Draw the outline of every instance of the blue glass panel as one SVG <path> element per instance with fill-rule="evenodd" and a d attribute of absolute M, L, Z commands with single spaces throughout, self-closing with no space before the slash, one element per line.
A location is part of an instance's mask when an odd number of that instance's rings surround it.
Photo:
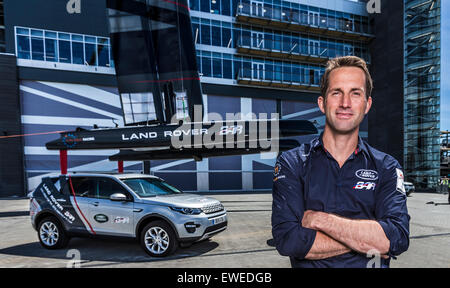
<path fill-rule="evenodd" d="M 30 40 L 28 36 L 19 36 L 21 35 L 17 36 L 17 46 L 18 58 L 21 59 L 31 59 L 30 43 L 29 40 Z"/>
<path fill-rule="evenodd" d="M 109 45 L 109 39 L 107 38 L 102 38 L 98 37 L 97 39 L 97 43 L 107 45 Z"/>
<path fill-rule="evenodd" d="M 202 57 L 202 72 L 204 77 L 211 77 L 211 58 L 207 57 Z"/>
<path fill-rule="evenodd" d="M 200 5 L 199 0 L 189 0 L 189 5 L 190 9 L 195 11 L 199 11 Z"/>
<path fill-rule="evenodd" d="M 232 61 L 230 60 L 225 60 L 224 58 L 223 63 L 223 78 L 230 79 L 232 79 Z"/>
<path fill-rule="evenodd" d="M 69 41 L 59 40 L 59 62 L 64 63 L 71 63 L 71 50 L 70 43 Z"/>
<path fill-rule="evenodd" d="M 233 79 L 238 76 L 239 72 L 241 69 L 242 62 L 239 60 L 233 60 Z M 241 72 L 242 74 L 242 71 Z"/>
<path fill-rule="evenodd" d="M 91 43 L 95 44 L 96 42 L 96 38 L 94 37 L 89 36 L 85 36 L 85 42 Z"/>
<path fill-rule="evenodd" d="M 225 47 L 232 48 L 233 46 L 232 40 L 230 43 L 231 37 L 231 29 L 222 27 L 222 46 Z"/>
<path fill-rule="evenodd" d="M 246 78 L 251 78 L 252 71 L 251 62 L 243 62 L 243 70 L 241 72 L 241 76 L 245 77 Z"/>
<path fill-rule="evenodd" d="M 200 10 L 203 12 L 208 12 L 209 14 L 210 10 L 210 4 L 211 0 L 200 0 L 200 7 L 201 5 Z"/>
<path fill-rule="evenodd" d="M 58 33 L 58 37 L 59 39 L 70 40 L 70 34 L 64 33 Z"/>
<path fill-rule="evenodd" d="M 110 64 L 109 59 L 109 46 L 98 44 L 97 48 L 98 58 L 98 66 L 105 67 L 109 67 Z"/>
<path fill-rule="evenodd" d="M 212 26 L 212 45 L 215 46 L 221 46 L 221 34 L 220 27 L 214 26 Z"/>
<path fill-rule="evenodd" d="M 220 78 L 222 78 L 222 60 L 219 58 L 213 58 L 213 77 Z"/>
<path fill-rule="evenodd" d="M 95 66 L 97 65 L 96 46 L 95 44 L 91 44 L 85 43 L 85 58 L 87 63 L 91 66 Z"/>
<path fill-rule="evenodd" d="M 75 64 L 84 64 L 84 58 L 83 43 L 72 42 L 72 63 Z"/>
<path fill-rule="evenodd" d="M 45 37 L 48 38 L 56 39 L 57 38 L 57 34 L 58 33 L 54 32 L 45 31 Z"/>
<path fill-rule="evenodd" d="M 221 6 L 222 10 L 221 13 L 222 15 L 231 16 L 230 0 L 222 0 Z"/>
<path fill-rule="evenodd" d="M 210 27 L 211 26 L 205 25 L 201 25 L 201 44 L 209 45 L 211 44 Z"/>
<path fill-rule="evenodd" d="M 32 37 L 31 39 L 32 53 L 32 59 L 35 60 L 44 60 L 44 43 L 43 38 L 36 38 Z"/>
<path fill-rule="evenodd" d="M 39 30 L 31 29 L 31 35 L 34 36 L 43 37 L 43 30 Z"/>
<path fill-rule="evenodd" d="M 292 80 L 291 68 L 289 64 L 284 64 L 283 67 L 283 81 L 289 82 L 293 81 Z"/>
<path fill-rule="evenodd" d="M 53 62 L 57 62 L 58 60 L 57 41 L 53 39 L 45 39 L 45 45 L 46 61 Z"/>
<path fill-rule="evenodd" d="M 30 29 L 24 28 L 16 28 L 17 34 L 24 35 L 29 35 L 30 33 Z"/>
<path fill-rule="evenodd" d="M 72 34 L 72 41 L 81 41 L 81 42 L 83 41 L 83 37 L 82 35 L 78 35 Z"/>

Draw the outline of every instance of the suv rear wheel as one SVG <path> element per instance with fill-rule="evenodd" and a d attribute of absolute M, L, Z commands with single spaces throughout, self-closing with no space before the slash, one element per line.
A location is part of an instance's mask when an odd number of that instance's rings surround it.
<path fill-rule="evenodd" d="M 164 257 L 169 255 L 175 252 L 177 248 L 178 244 L 175 234 L 173 230 L 168 223 L 164 221 L 158 220 L 157 221 L 153 221 L 144 227 L 140 236 L 141 244 L 142 248 L 151 256 L 156 257 Z"/>
<path fill-rule="evenodd" d="M 54 217 L 45 217 L 39 224 L 38 229 L 38 237 L 41 244 L 44 248 L 49 249 L 58 249 L 66 247 L 69 241 L 69 237 L 68 237 L 59 221 Z"/>

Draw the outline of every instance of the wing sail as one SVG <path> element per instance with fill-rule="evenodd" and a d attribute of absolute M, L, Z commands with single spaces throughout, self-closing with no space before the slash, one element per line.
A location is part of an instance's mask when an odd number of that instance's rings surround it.
<path fill-rule="evenodd" d="M 188 4 L 186 0 L 108 0 L 107 4 L 109 19 L 109 27 L 119 91 L 121 96 L 125 125 L 148 124 L 149 122 L 170 123 L 175 114 L 179 120 L 189 116 L 193 119 L 194 105 L 202 105 L 202 94 L 196 59 Z"/>

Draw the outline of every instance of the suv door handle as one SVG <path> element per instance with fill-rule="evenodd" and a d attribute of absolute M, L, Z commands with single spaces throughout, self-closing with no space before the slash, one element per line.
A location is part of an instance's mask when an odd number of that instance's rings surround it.
<path fill-rule="evenodd" d="M 99 202 L 91 202 L 90 204 L 94 206 L 98 206 L 99 204 Z"/>

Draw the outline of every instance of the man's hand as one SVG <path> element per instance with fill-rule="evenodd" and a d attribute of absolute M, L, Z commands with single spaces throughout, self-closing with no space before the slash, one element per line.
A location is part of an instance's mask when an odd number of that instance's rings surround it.
<path fill-rule="evenodd" d="M 302 227 L 311 229 L 316 230 L 320 230 L 319 228 L 324 221 L 326 221 L 328 214 L 324 212 L 308 210 L 304 212 L 304 215 L 302 221 Z"/>

